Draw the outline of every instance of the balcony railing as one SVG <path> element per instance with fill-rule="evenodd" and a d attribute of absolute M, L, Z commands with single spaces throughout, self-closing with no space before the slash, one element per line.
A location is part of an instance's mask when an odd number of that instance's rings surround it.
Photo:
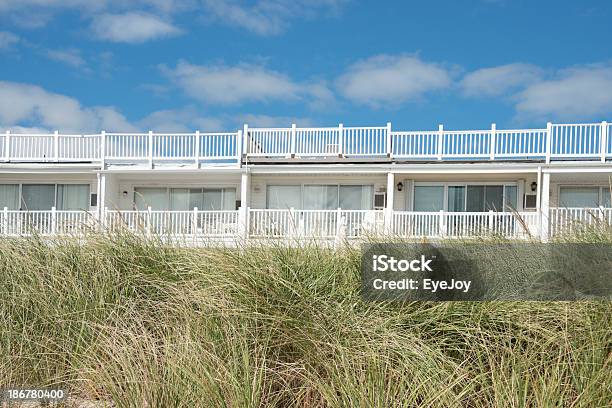
<path fill-rule="evenodd" d="M 299 128 L 294 125 L 287 128 L 249 128 L 246 124 L 243 131 L 220 133 L 102 133 L 93 135 L 35 134 L 0 134 L 0 160 L 7 162 L 99 162 L 103 164 L 143 162 L 151 165 L 166 162 L 186 162 L 198 166 L 208 164 L 240 164 L 245 158 L 262 159 L 331 159 L 337 161 L 347 161 L 361 159 L 374 159 L 386 161 L 435 160 L 439 161 L 506 160 L 538 160 L 545 161 L 569 159 L 606 160 L 612 158 L 612 124 L 603 122 L 587 124 L 548 124 L 546 128 L 509 130 L 497 129 L 495 125 L 485 130 L 444 130 L 441 125 L 438 130 L 424 131 L 393 131 L 390 123 L 383 127 L 323 127 Z"/>
<path fill-rule="evenodd" d="M 374 237 L 401 238 L 467 238 L 496 236 L 514 239 L 543 238 L 540 214 L 535 212 L 422 212 L 370 210 L 284 210 L 262 209 L 215 211 L 203 211 L 196 209 L 185 211 L 126 211 L 106 210 L 100 223 L 99 214 L 93 212 L 52 210 L 46 211 L 27 211 L 9 210 L 5 208 L 0 215 L 0 236 L 28 236 L 83 235 L 87 232 L 100 230 L 109 231 L 125 230 L 148 236 L 237 239 L 294 240 L 308 239 L 342 241 Z M 594 231 L 612 230 L 612 208 L 551 208 L 548 217 L 548 230 L 551 237 Z"/>

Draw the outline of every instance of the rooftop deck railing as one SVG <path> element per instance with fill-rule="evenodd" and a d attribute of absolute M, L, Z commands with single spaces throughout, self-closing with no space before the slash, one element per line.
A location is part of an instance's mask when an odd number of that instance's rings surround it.
<path fill-rule="evenodd" d="M 44 134 L 0 134 L 0 162 L 99 162 L 103 164 L 144 162 L 151 166 L 163 162 L 185 162 L 199 165 L 232 163 L 240 165 L 244 159 L 330 159 L 336 161 L 350 161 L 354 159 L 374 159 L 388 161 L 426 160 L 430 161 L 517 160 L 536 160 L 545 161 L 571 159 L 606 161 L 612 157 L 612 124 L 603 122 L 587 124 L 549 124 L 543 129 L 497 129 L 495 125 L 485 130 L 445 130 L 443 126 L 431 131 L 393 131 L 390 123 L 382 127 L 327 127 L 249 128 L 246 124 L 243 131 L 219 133 L 102 133 L 91 135 Z"/>

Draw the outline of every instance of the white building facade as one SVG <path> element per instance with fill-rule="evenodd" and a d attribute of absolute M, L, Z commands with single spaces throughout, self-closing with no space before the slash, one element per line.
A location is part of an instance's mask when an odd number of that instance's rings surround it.
<path fill-rule="evenodd" d="M 442 128 L 432 131 L 394 131 L 390 124 L 378 127 L 271 128 L 244 128 L 236 132 L 175 134 L 168 133 L 67 135 L 57 133 L 44 135 L 0 134 L 0 236 L 81 234 L 88 230 L 124 228 L 143 233 L 197 241 L 247 239 L 318 239 L 336 242 L 385 235 L 411 239 L 430 239 L 494 235 L 512 238 L 535 238 L 544 240 L 579 227 L 611 224 L 612 218 L 610 182 L 612 175 L 612 124 L 604 122 L 587 124 L 547 124 L 545 128 L 507 130 L 497 129 L 454 131 Z"/>

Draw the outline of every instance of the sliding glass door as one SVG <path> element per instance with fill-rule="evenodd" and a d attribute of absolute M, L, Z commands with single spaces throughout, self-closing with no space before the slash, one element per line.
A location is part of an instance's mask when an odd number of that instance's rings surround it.
<path fill-rule="evenodd" d="M 510 211 L 516 209 L 517 201 L 517 189 L 516 185 L 492 184 L 465 184 L 457 185 L 451 184 L 447 185 L 445 184 L 433 185 L 419 184 L 414 186 L 413 211 L 436 211 L 445 210 L 451 212 L 461 212 Z"/>
<path fill-rule="evenodd" d="M 51 184 L 24 184 L 22 187 L 22 205 L 23 209 L 28 211 L 45 210 L 49 210 L 55 206 L 55 185 Z"/>
<path fill-rule="evenodd" d="M 369 210 L 373 209 L 373 185 L 341 185 L 339 192 L 339 204 L 340 208 L 348 210 Z"/>
<path fill-rule="evenodd" d="M 19 209 L 19 184 L 0 184 L 0 210 L 6 207 L 10 210 L 14 210 Z"/>
<path fill-rule="evenodd" d="M 590 187 L 572 186 L 560 187 L 559 194 L 559 203 L 561 207 L 572 208 L 591 208 L 600 206 L 600 205 L 608 208 L 611 207 L 611 199 L 609 187 L 602 187 L 594 186 Z"/>
<path fill-rule="evenodd" d="M 311 184 L 313 185 L 268 185 L 266 190 L 267 196 L 266 207 L 269 209 L 288 209 L 293 208 L 297 210 L 333 210 L 339 208 L 346 210 L 371 210 L 373 207 L 373 185 L 368 185 Z"/>
<path fill-rule="evenodd" d="M 445 189 L 443 185 L 433 185 L 429 186 L 425 185 L 419 185 L 414 187 L 414 203 L 413 207 L 415 211 L 425 212 L 430 211 L 439 211 L 444 209 L 444 193 Z"/>
<path fill-rule="evenodd" d="M 89 194 L 90 186 L 81 184 L 61 184 L 57 186 L 57 194 L 56 207 L 60 210 L 83 210 L 89 208 Z"/>
<path fill-rule="evenodd" d="M 163 210 L 184 211 L 191 210 L 196 207 L 200 210 L 235 210 L 236 196 L 235 188 L 178 188 L 156 187 L 136 187 L 134 190 L 134 202 L 137 209 L 144 210 L 150 206 L 152 210 Z"/>

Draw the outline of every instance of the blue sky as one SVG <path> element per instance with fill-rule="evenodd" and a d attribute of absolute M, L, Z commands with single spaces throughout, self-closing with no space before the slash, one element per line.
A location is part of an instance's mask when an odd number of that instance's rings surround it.
<path fill-rule="evenodd" d="M 0 0 L 0 128 L 14 131 L 57 130 L 67 132 L 131 131 L 152 129 L 158 131 L 233 130 L 248 122 L 250 126 L 331 125 L 383 125 L 389 120 L 395 129 L 434 129 L 440 123 L 451 129 L 487 128 L 495 121 L 499 128 L 544 127 L 546 121 L 563 122 L 612 120 L 612 1 L 545 1 L 479 0 L 453 1 L 260 0 L 252 1 L 202 0 L 97 0 Z"/>

